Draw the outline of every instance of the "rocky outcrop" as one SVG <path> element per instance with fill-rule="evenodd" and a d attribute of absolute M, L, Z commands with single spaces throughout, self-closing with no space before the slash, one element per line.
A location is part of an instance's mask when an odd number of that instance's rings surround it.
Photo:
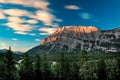
<path fill-rule="evenodd" d="M 82 49 L 86 49 L 87 51 L 108 52 L 119 52 L 120 50 L 120 28 L 111 30 L 102 31 L 94 26 L 65 26 L 63 27 L 58 29 L 58 30 L 48 37 L 42 40 L 40 45 L 28 51 L 30 53 L 32 52 L 40 54 L 42 53 L 46 53 L 49 54 L 54 53 L 56 54 L 62 52 L 72 52 L 77 53 L 81 51 Z"/>
<path fill-rule="evenodd" d="M 93 26 L 87 26 L 89 27 L 85 26 L 64 26 L 63 28 L 59 28 L 57 31 L 47 38 L 41 41 L 42 46 L 43 45 L 49 42 L 52 42 L 62 38 L 70 37 L 77 38 L 82 37 L 82 35 L 87 34 L 89 34 L 99 32 L 99 29 Z M 92 37 L 91 36 L 91 38 L 92 38 Z"/>

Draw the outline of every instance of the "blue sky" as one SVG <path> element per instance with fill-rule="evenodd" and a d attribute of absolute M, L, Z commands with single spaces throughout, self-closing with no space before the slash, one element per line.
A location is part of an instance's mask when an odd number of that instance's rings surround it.
<path fill-rule="evenodd" d="M 12 46 L 13 50 L 16 51 L 26 51 L 31 48 L 37 45 L 39 45 L 41 40 L 46 37 L 53 33 L 57 28 L 64 26 L 68 26 L 74 25 L 78 26 L 79 25 L 86 26 L 90 26 L 92 25 L 97 27 L 103 30 L 107 30 L 116 28 L 120 27 L 120 0 L 0 0 L 0 49 L 8 48 L 8 46 Z"/>

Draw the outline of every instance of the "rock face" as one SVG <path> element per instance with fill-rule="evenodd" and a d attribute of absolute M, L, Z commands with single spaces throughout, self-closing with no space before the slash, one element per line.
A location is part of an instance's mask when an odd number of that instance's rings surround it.
<path fill-rule="evenodd" d="M 115 29 L 111 30 L 102 31 L 94 26 L 65 26 L 63 27 L 58 29 L 58 30 L 48 37 L 42 40 L 40 45 L 28 51 L 29 54 L 37 53 L 38 54 L 46 53 L 49 54 L 57 54 L 61 52 L 70 52 L 77 53 L 81 51 L 82 49 L 86 49 L 87 51 L 108 52 L 120 52 L 120 28 Z"/>

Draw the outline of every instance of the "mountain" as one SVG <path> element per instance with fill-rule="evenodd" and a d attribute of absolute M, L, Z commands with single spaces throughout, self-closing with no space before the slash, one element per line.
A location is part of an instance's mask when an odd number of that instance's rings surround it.
<path fill-rule="evenodd" d="M 12 52 L 15 54 L 21 55 L 25 52 L 16 51 Z M 0 54 L 5 53 L 9 50 L 7 49 L 1 49 L 0 52 Z"/>
<path fill-rule="evenodd" d="M 0 53 L 6 53 L 7 51 L 7 49 L 2 49 L 1 48 Z"/>
<path fill-rule="evenodd" d="M 113 53 L 120 52 L 120 28 L 118 28 L 110 30 L 101 30 L 97 28 L 94 26 L 65 26 L 61 28 L 60 28 L 53 33 L 53 34 L 42 40 L 40 45 L 33 48 L 28 51 L 28 52 L 30 55 L 39 54 L 47 53 L 48 54 L 57 54 L 61 52 L 65 52 L 67 53 L 71 52 L 74 53 L 78 53 L 82 50 L 84 49 L 88 51 L 97 52 L 104 52 L 106 53 L 111 52 Z"/>

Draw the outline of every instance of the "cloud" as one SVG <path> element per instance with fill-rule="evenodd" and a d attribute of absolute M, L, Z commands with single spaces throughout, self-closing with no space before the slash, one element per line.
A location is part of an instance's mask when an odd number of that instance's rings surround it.
<path fill-rule="evenodd" d="M 49 33 L 38 33 L 41 35 L 49 35 Z"/>
<path fill-rule="evenodd" d="M 40 42 L 42 40 L 38 39 L 35 39 L 35 41 Z"/>
<path fill-rule="evenodd" d="M 43 11 L 39 10 L 36 12 L 36 19 L 37 19 L 43 22 L 45 24 L 43 25 L 51 26 L 55 20 L 56 21 L 59 22 L 63 20 L 56 18 L 57 17 L 53 15 L 49 12 L 47 11 Z"/>
<path fill-rule="evenodd" d="M 18 16 L 10 16 L 6 19 L 8 19 L 8 22 L 5 24 L 4 25 L 8 27 L 13 29 L 15 32 L 13 33 L 17 34 L 21 34 L 24 35 L 28 34 L 28 32 L 32 31 L 32 30 L 36 28 L 32 26 L 31 25 L 32 24 L 36 24 L 38 22 L 35 20 L 27 20 L 23 19 Z M 26 22 L 29 24 L 22 24 Z M 30 23 L 31 23 L 31 24 L 30 24 Z"/>
<path fill-rule="evenodd" d="M 13 33 L 18 34 L 20 34 L 25 35 L 29 33 L 22 31 L 17 31 Z"/>
<path fill-rule="evenodd" d="M 29 33 L 30 36 L 36 36 L 36 34 L 34 33 Z"/>
<path fill-rule="evenodd" d="M 42 25 L 45 26 L 49 27 L 47 26 L 56 27 L 54 28 L 59 27 L 59 22 L 62 22 L 62 20 L 58 18 L 52 13 L 51 14 L 51 9 L 47 7 L 51 4 L 49 2 L 42 0 L 0 0 L 0 3 L 6 4 L 10 3 L 8 4 L 14 4 L 21 5 L 27 7 L 32 7 L 37 8 L 37 11 L 33 12 L 17 8 L 13 9 L 12 8 L 6 9 L 0 9 L 0 18 L 6 18 L 8 22 L 4 24 L 2 24 L 9 28 L 13 29 L 15 34 L 28 35 L 33 36 L 37 35 L 34 33 L 30 33 L 34 30 L 37 30 L 35 26 L 38 25 L 38 22 L 42 22 L 41 26 Z M 50 34 L 54 31 L 49 31 L 48 34 Z M 26 17 L 28 18 L 23 18 Z M 7 15 L 7 19 L 6 17 Z"/>
<path fill-rule="evenodd" d="M 39 8 L 43 10 L 49 10 L 48 7 L 48 5 L 51 3 L 47 2 L 41 1 L 36 1 L 36 3 L 35 1 L 33 5 L 35 8 Z"/>
<path fill-rule="evenodd" d="M 14 9 L 5 9 L 7 10 L 2 10 L 4 14 L 6 14 L 12 16 L 23 16 L 28 15 L 28 12 L 26 10 Z"/>
<path fill-rule="evenodd" d="M 10 28 L 11 28 L 17 32 L 14 33 L 21 34 L 26 34 L 28 30 L 29 31 L 31 31 L 35 28 L 33 27 L 28 24 L 21 24 L 24 22 L 29 22 L 24 19 L 19 18 L 21 17 L 15 16 L 9 16 L 8 18 L 8 22 L 5 24 L 4 25 Z"/>
<path fill-rule="evenodd" d="M 32 31 L 34 28 L 31 26 L 27 24 L 22 24 L 13 22 L 9 22 L 5 24 L 7 26 L 13 29 L 13 30 L 20 31 Z"/>
<path fill-rule="evenodd" d="M 1 3 L 7 4 L 5 3 L 14 4 L 21 5 L 27 7 L 31 7 L 38 8 L 44 10 L 50 10 L 46 7 L 49 7 L 47 6 L 51 4 L 50 3 L 43 0 L 0 0 L 0 4 Z"/>
<path fill-rule="evenodd" d="M 21 17 L 16 17 L 10 16 L 9 18 L 8 16 L 8 21 L 11 22 L 20 23 L 25 22 L 25 20 L 20 18 Z"/>
<path fill-rule="evenodd" d="M 0 19 L 6 19 L 6 17 L 4 13 L 0 12 Z"/>
<path fill-rule="evenodd" d="M 51 34 L 55 32 L 57 29 L 58 28 L 41 28 L 38 30 L 47 34 Z"/>
<path fill-rule="evenodd" d="M 30 24 L 37 24 L 39 22 L 36 20 L 27 20 L 26 22 Z"/>
<path fill-rule="evenodd" d="M 79 10 L 81 8 L 75 5 L 67 5 L 63 7 L 67 8 L 65 9 L 74 10 Z"/>
<path fill-rule="evenodd" d="M 88 20 L 95 18 L 93 17 L 95 16 L 89 13 L 85 12 L 83 13 L 79 13 L 80 18 Z"/>
<path fill-rule="evenodd" d="M 17 41 L 19 39 L 15 38 L 12 38 L 12 40 Z"/>
<path fill-rule="evenodd" d="M 54 23 L 53 25 L 52 23 L 52 27 L 57 28 L 59 28 L 59 24 L 58 23 Z"/>

